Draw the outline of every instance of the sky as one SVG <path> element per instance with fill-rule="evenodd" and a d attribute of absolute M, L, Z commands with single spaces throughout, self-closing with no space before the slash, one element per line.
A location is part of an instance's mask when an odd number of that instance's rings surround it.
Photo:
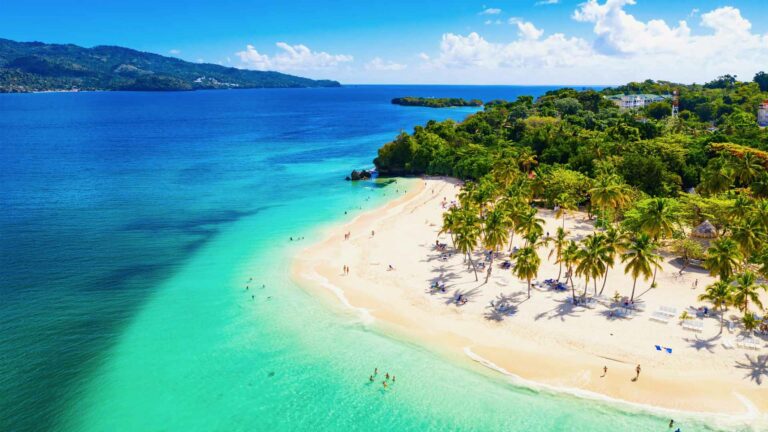
<path fill-rule="evenodd" d="M 334 79 L 346 84 L 405 84 L 606 85 L 648 79 L 703 83 L 727 72 L 749 81 L 759 70 L 768 70 L 768 0 L 415 0 L 343 0 L 203 1 L 167 2 L 155 0 L 133 0 L 129 2 L 8 0 L 0 2 L 0 38 L 53 43 L 71 43 L 84 46 L 118 45 L 188 60 L 256 70 L 272 70 L 314 78 Z"/>

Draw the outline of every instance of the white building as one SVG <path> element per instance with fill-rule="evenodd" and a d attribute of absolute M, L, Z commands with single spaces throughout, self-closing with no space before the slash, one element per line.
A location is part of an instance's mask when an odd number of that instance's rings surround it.
<path fill-rule="evenodd" d="M 759 127 L 768 127 L 768 100 L 764 100 L 760 106 L 758 110 L 757 117 Z"/>
<path fill-rule="evenodd" d="M 636 94 L 632 95 L 616 95 L 608 96 L 607 98 L 616 104 L 622 110 L 642 108 L 654 102 L 658 102 L 663 101 L 669 98 L 669 96 L 664 96 L 648 94 Z"/>

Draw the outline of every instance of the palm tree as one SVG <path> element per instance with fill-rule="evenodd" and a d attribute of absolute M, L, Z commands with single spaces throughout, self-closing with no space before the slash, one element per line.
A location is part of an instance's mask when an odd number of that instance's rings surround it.
<path fill-rule="evenodd" d="M 471 211 L 463 211 L 460 213 L 461 217 L 455 230 L 456 240 L 456 248 L 467 256 L 469 266 L 474 270 L 476 281 L 479 280 L 476 268 L 471 255 L 477 245 L 481 232 L 480 221 L 476 214 Z"/>
<path fill-rule="evenodd" d="M 528 293 L 528 298 L 530 298 L 531 284 L 531 280 L 536 277 L 541 263 L 541 259 L 533 246 L 527 246 L 520 249 L 514 254 L 515 262 L 512 269 L 514 275 L 527 281 Z"/>
<path fill-rule="evenodd" d="M 737 244 L 745 262 L 751 254 L 761 248 L 766 236 L 760 222 L 754 217 L 748 217 L 742 221 L 732 229 L 731 237 Z"/>
<path fill-rule="evenodd" d="M 628 185 L 626 185 L 618 175 L 600 175 L 596 180 L 594 187 L 589 190 L 590 198 L 591 202 L 603 213 L 603 218 L 606 209 L 610 207 L 617 210 L 627 205 L 630 200 L 631 191 Z"/>
<path fill-rule="evenodd" d="M 507 214 L 509 225 L 508 223 L 509 235 L 509 246 L 508 250 L 512 251 L 514 236 L 518 225 L 523 216 L 528 211 L 528 206 L 523 202 L 521 198 L 505 197 L 497 204 L 504 208 Z"/>
<path fill-rule="evenodd" d="M 644 233 L 639 233 L 626 245 L 626 252 L 621 255 L 621 260 L 626 263 L 625 270 L 625 274 L 631 274 L 634 280 L 630 300 L 633 302 L 637 279 L 642 276 L 645 281 L 653 274 L 652 267 L 656 268 L 659 267 L 659 262 L 661 258 L 654 250 L 656 246 L 651 237 Z"/>
<path fill-rule="evenodd" d="M 614 227 L 610 227 L 604 232 L 603 237 L 604 235 L 603 243 L 605 250 L 605 263 L 607 267 L 605 271 L 604 280 L 599 294 L 602 295 L 606 285 L 608 270 L 614 266 L 616 256 L 623 252 L 626 241 L 626 233 L 620 229 Z"/>
<path fill-rule="evenodd" d="M 510 224 L 508 215 L 503 208 L 497 206 L 486 213 L 483 225 L 483 246 L 487 249 L 491 250 L 491 258 L 487 272 L 485 283 L 487 283 L 491 275 L 493 264 L 493 257 L 498 250 L 506 244 L 509 234 L 508 228 Z"/>
<path fill-rule="evenodd" d="M 558 278 L 557 276 L 558 283 L 561 277 L 563 261 L 562 256 L 563 252 L 568 242 L 566 238 L 569 232 L 564 229 L 559 227 L 556 232 L 553 242 L 554 242 L 554 247 L 550 253 L 549 258 L 551 259 L 553 254 L 555 255 L 556 261 L 559 265 Z"/>
<path fill-rule="evenodd" d="M 449 234 L 453 245 L 455 248 L 455 237 L 454 233 L 456 228 L 458 225 L 459 217 L 458 213 L 459 209 L 455 207 L 451 207 L 447 212 L 444 212 L 442 217 L 443 221 L 441 229 L 438 234 L 439 235 L 447 233 Z"/>
<path fill-rule="evenodd" d="M 761 160 L 752 153 L 747 151 L 741 158 L 736 157 L 731 160 L 731 164 L 735 177 L 739 180 L 742 185 L 749 185 L 753 180 L 757 178 L 764 169 L 761 163 Z"/>
<path fill-rule="evenodd" d="M 640 219 L 639 217 L 640 230 L 652 237 L 656 244 L 660 238 L 671 237 L 679 225 L 680 218 L 679 205 L 674 199 L 668 198 L 651 198 L 645 206 L 640 207 Z M 657 269 L 661 266 L 656 266 L 653 271 L 653 277 L 652 286 L 655 285 Z"/>
<path fill-rule="evenodd" d="M 575 285 L 573 281 L 574 267 L 579 264 L 580 256 L 580 249 L 578 245 L 574 240 L 570 240 L 562 251 L 561 258 L 561 262 L 565 265 L 567 270 L 566 279 L 566 284 L 570 278 L 572 292 L 574 304 L 576 300 Z"/>
<path fill-rule="evenodd" d="M 575 200 L 570 194 L 566 193 L 562 193 L 556 198 L 555 202 L 556 208 L 555 217 L 558 218 L 562 217 L 562 227 L 565 228 L 565 218 L 568 213 L 578 208 Z"/>
<path fill-rule="evenodd" d="M 766 285 L 756 284 L 757 278 L 755 274 L 749 271 L 745 271 L 745 272 L 735 276 L 733 290 L 733 302 L 739 309 L 745 313 L 748 313 L 749 300 L 760 309 L 762 308 L 758 290 L 766 290 Z"/>
<path fill-rule="evenodd" d="M 727 307 L 732 301 L 732 286 L 726 281 L 719 280 L 706 287 L 706 290 L 704 294 L 699 295 L 698 299 L 701 301 L 707 301 L 713 304 L 715 310 L 719 309 L 721 314 L 721 333 L 724 323 L 724 314 L 727 309 Z"/>
<path fill-rule="evenodd" d="M 527 211 L 521 215 L 521 216 L 515 227 L 516 231 L 527 238 L 533 235 L 541 236 L 543 233 L 543 228 L 544 220 L 537 217 L 537 213 L 535 209 L 529 207 Z"/>
<path fill-rule="evenodd" d="M 641 230 L 657 241 L 661 238 L 671 237 L 679 225 L 680 218 L 679 205 L 673 198 L 651 198 L 645 205 L 640 208 L 640 216 L 639 221 Z"/>
<path fill-rule="evenodd" d="M 721 157 L 710 162 L 710 165 L 702 173 L 702 181 L 697 190 L 706 194 L 716 194 L 728 190 L 734 182 L 734 175 L 733 170 Z"/>
<path fill-rule="evenodd" d="M 583 245 L 579 253 L 579 263 L 576 268 L 576 273 L 585 277 L 586 281 L 584 295 L 586 295 L 588 284 L 591 279 L 594 283 L 594 293 L 597 294 L 597 279 L 606 272 L 606 258 L 607 252 L 603 242 L 604 238 L 602 234 L 597 233 L 587 236 L 582 242 Z"/>
<path fill-rule="evenodd" d="M 521 147 L 518 153 L 517 157 L 517 161 L 524 173 L 529 173 L 531 166 L 536 165 L 537 163 L 536 155 L 530 147 Z"/>
<path fill-rule="evenodd" d="M 710 274 L 719 276 L 721 281 L 728 281 L 734 273 L 742 259 L 742 255 L 736 242 L 729 238 L 724 238 L 713 241 L 710 247 L 708 248 L 704 262 L 704 267 L 709 270 Z"/>

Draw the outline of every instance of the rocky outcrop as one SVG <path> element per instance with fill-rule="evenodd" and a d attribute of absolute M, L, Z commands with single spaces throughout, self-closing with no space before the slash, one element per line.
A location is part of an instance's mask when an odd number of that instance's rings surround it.
<path fill-rule="evenodd" d="M 367 180 L 372 178 L 372 171 L 370 170 L 353 170 L 350 175 L 345 178 L 345 180 L 350 181 Z"/>

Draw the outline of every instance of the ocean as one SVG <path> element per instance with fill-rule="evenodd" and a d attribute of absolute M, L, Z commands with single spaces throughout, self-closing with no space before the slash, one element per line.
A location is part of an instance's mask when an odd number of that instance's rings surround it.
<path fill-rule="evenodd" d="M 443 96 L 492 99 L 542 94 L 553 87 L 441 86 L 348 86 L 336 89 L 293 89 L 144 93 L 110 92 L 0 95 L 0 417 L 1 431 L 359 431 L 492 430 L 519 431 L 665 431 L 669 417 L 632 407 L 527 388 L 498 373 L 441 356 L 428 348 L 378 332 L 353 313 L 319 300 L 290 280 L 291 257 L 322 236 L 323 228 L 383 204 L 408 183 L 343 182 L 353 168 L 370 167 L 378 146 L 430 119 L 462 119 L 475 108 L 435 109 L 390 105 L 390 98 L 401 96 Z M 398 383 L 387 391 L 367 381 L 373 367 L 396 374 Z M 709 419 L 675 418 L 684 431 L 716 430 Z"/>

